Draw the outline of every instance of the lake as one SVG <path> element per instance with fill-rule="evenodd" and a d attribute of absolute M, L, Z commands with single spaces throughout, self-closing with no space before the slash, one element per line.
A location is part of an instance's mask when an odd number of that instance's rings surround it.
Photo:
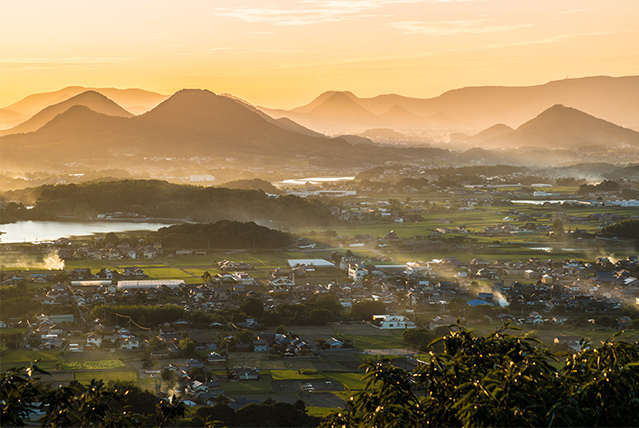
<path fill-rule="evenodd" d="M 320 177 L 308 178 L 290 179 L 275 183 L 279 186 L 296 185 L 305 185 L 306 183 L 310 183 L 315 185 L 327 182 L 352 181 L 356 177 L 352 176 L 350 177 Z"/>
<path fill-rule="evenodd" d="M 566 202 L 570 203 L 574 203 L 578 201 L 575 200 L 511 200 L 510 202 L 514 204 L 527 204 L 542 205 L 546 203 L 557 204 L 562 204 Z"/>
<path fill-rule="evenodd" d="M 18 221 L 18 222 L 6 224 L 0 224 L 0 231 L 5 233 L 0 235 L 0 243 L 15 243 L 45 241 L 53 241 L 63 237 L 68 238 L 76 236 L 87 236 L 95 234 L 102 234 L 112 232 L 147 231 L 155 231 L 162 227 L 168 226 L 169 224 L 157 223 L 115 221 L 96 221 L 86 222 L 64 221 Z"/>

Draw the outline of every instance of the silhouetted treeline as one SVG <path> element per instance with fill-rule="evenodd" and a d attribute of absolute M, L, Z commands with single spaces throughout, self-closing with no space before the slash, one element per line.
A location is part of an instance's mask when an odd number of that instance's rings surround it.
<path fill-rule="evenodd" d="M 602 192 L 614 192 L 618 191 L 620 187 L 617 182 L 608 180 L 604 180 L 604 181 L 600 183 L 595 185 L 583 184 L 578 188 L 578 193 L 583 195 L 587 195 L 591 193 Z"/>
<path fill-rule="evenodd" d="M 639 219 L 626 219 L 610 225 L 605 226 L 600 232 L 605 235 L 616 237 L 624 239 L 633 239 L 639 242 Z"/>
<path fill-rule="evenodd" d="M 7 199 L 22 201 L 27 197 L 37 200 L 32 210 L 21 212 L 18 218 L 51 219 L 57 216 L 67 216 L 79 219 L 88 219 L 103 213 L 113 213 L 117 212 L 132 213 L 153 218 L 187 218 L 202 222 L 213 222 L 224 219 L 230 220 L 271 222 L 281 224 L 309 225 L 330 223 L 335 221 L 326 205 L 319 201 L 292 196 L 270 197 L 262 190 L 234 189 L 175 184 L 157 180 L 123 180 L 123 181 L 57 185 L 46 185 L 33 189 L 7 193 Z"/>
<path fill-rule="evenodd" d="M 167 322 L 172 322 L 180 319 L 184 319 L 186 315 L 184 308 L 174 304 L 157 305 L 129 304 L 108 305 L 101 304 L 94 307 L 91 313 L 92 319 L 99 318 L 105 323 L 111 325 L 128 322 L 128 316 L 134 322 L 144 327 L 155 326 Z"/>
<path fill-rule="evenodd" d="M 267 193 L 275 194 L 279 194 L 279 190 L 269 182 L 261 179 L 256 178 L 254 179 L 242 179 L 230 181 L 223 184 L 218 187 L 222 187 L 232 189 L 244 189 L 261 190 Z"/>
<path fill-rule="evenodd" d="M 159 229 L 154 235 L 158 236 L 164 248 L 222 248 L 227 249 L 250 248 L 285 248 L 292 242 L 289 234 L 258 225 L 253 222 L 244 223 L 235 221 L 222 220 L 211 224 L 181 224 Z"/>

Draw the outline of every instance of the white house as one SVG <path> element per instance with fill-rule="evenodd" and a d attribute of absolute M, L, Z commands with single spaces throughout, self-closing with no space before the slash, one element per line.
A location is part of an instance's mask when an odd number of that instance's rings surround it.
<path fill-rule="evenodd" d="M 416 328 L 416 325 L 403 316 L 401 315 L 373 315 L 373 323 L 379 326 L 380 329 L 407 329 Z"/>
<path fill-rule="evenodd" d="M 348 276 L 355 281 L 359 281 L 363 280 L 366 275 L 368 274 L 368 270 L 364 269 L 361 265 L 355 264 L 350 264 L 348 270 Z"/>
<path fill-rule="evenodd" d="M 102 337 L 98 335 L 95 334 L 91 334 L 87 336 L 86 343 L 88 345 L 92 345 L 99 348 L 101 346 L 102 342 Z"/>
<path fill-rule="evenodd" d="M 238 284 L 247 285 L 253 285 L 256 283 L 253 277 L 248 274 L 244 272 L 233 272 L 232 276 Z"/>
<path fill-rule="evenodd" d="M 133 349 L 139 349 L 139 339 L 136 337 L 128 337 L 122 340 L 121 339 L 120 349 L 132 350 Z"/>
<path fill-rule="evenodd" d="M 283 277 L 279 277 L 270 281 L 269 284 L 271 291 L 284 291 L 289 290 L 295 287 L 295 282 L 288 278 Z"/>

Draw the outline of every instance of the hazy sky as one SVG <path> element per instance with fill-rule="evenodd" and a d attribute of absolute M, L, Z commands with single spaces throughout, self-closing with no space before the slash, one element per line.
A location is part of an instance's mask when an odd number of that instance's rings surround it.
<path fill-rule="evenodd" d="M 304 104 L 325 90 L 350 90 L 362 97 L 391 93 L 428 98 L 457 87 L 485 85 L 532 85 L 565 78 L 595 75 L 639 75 L 639 0 L 309 0 L 291 1 L 243 0 L 215 1 L 112 0 L 106 1 L 72 0 L 20 1 L 0 1 L 0 106 L 6 106 L 32 93 L 57 90 L 70 85 L 125 88 L 136 87 L 168 94 L 185 87 L 206 88 L 218 93 L 231 93 L 254 104 L 288 108 Z"/>

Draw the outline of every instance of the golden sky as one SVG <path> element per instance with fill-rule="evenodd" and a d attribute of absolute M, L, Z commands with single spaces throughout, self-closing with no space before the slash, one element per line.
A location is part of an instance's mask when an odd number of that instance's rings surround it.
<path fill-rule="evenodd" d="M 32 93 L 52 91 L 73 85 L 122 88 L 137 87 L 166 94 L 185 88 L 206 88 L 218 93 L 229 93 L 261 106 L 289 108 L 304 104 L 326 90 L 350 90 L 362 98 L 390 92 L 415 97 L 431 97 L 458 87 L 488 85 L 532 85 L 570 77 L 639 75 L 639 0 L 308 0 L 290 1 L 244 0 L 95 0 L 0 1 L 0 106 L 6 106 Z"/>

